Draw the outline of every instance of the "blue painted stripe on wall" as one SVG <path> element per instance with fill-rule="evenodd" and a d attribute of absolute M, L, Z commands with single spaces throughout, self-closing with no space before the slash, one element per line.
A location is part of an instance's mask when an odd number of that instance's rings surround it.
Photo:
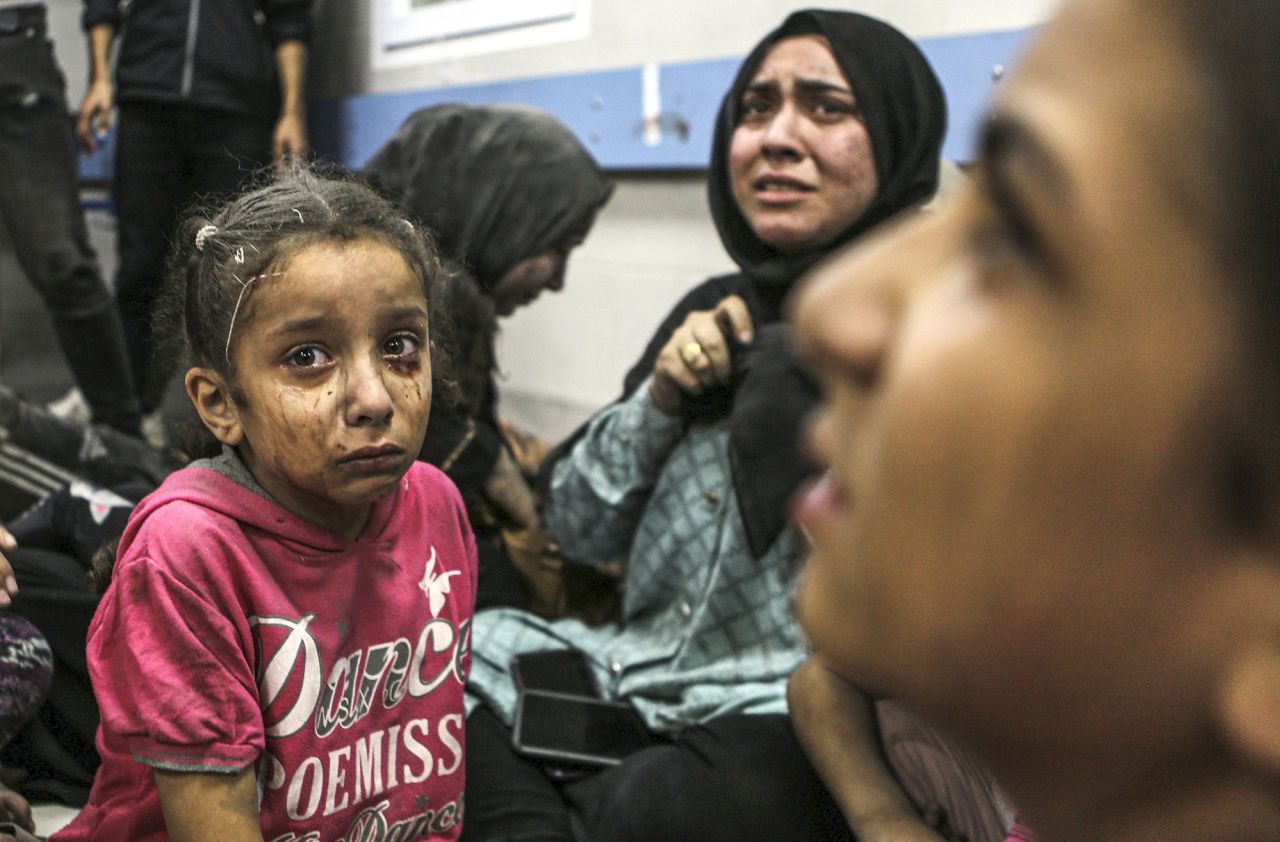
<path fill-rule="evenodd" d="M 940 38 L 921 41 L 920 46 L 942 82 L 948 106 L 949 123 L 943 149 L 944 156 L 956 162 L 967 162 L 973 160 L 980 123 L 995 87 L 995 67 L 1007 67 L 1013 63 L 1034 29 Z"/>
<path fill-rule="evenodd" d="M 521 103 L 543 108 L 565 122 L 608 170 L 651 170 L 702 169 L 707 165 L 717 108 L 742 58 L 675 63 L 659 67 L 662 113 L 660 142 L 650 147 L 644 141 L 642 113 L 642 71 L 640 67 L 488 84 L 357 96 L 313 101 L 310 105 L 311 141 L 318 153 L 353 169 L 360 168 L 413 110 L 440 103 Z M 944 145 L 944 155 L 959 162 L 971 160 L 977 127 L 994 85 L 993 68 L 1010 64 L 1033 29 L 922 39 L 919 44 L 942 81 L 949 107 L 949 129 Z M 96 155 L 83 159 L 82 176 L 95 180 L 110 178 L 110 142 Z"/>

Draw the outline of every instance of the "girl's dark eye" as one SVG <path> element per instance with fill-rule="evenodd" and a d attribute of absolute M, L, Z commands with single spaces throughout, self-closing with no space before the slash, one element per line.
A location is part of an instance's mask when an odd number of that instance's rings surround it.
<path fill-rule="evenodd" d="M 286 359 L 287 365 L 296 368 L 312 368 L 324 365 L 331 362 L 331 357 L 323 350 L 315 346 L 303 346 L 290 351 Z"/>
<path fill-rule="evenodd" d="M 421 348 L 421 342 L 417 337 L 411 334 L 399 334 L 388 339 L 384 345 L 384 353 L 389 356 L 401 358 L 415 356 Z"/>

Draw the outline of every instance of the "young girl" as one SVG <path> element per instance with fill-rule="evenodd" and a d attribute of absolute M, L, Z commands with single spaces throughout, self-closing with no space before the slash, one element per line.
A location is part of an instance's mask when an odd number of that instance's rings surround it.
<path fill-rule="evenodd" d="M 469 640 L 476 552 L 459 496 L 440 472 L 415 460 L 424 436 L 432 392 L 427 292 L 443 273 L 427 238 L 364 186 L 298 170 L 235 200 L 211 220 L 192 219 L 181 234 L 170 282 L 190 361 L 185 387 L 203 423 L 222 445 L 222 454 L 174 474 L 135 510 L 121 543 L 114 579 L 90 630 L 87 658 L 103 717 L 97 744 L 103 760 L 87 807 L 56 840 L 219 840 L 454 839 L 461 829 L 463 773 L 462 687 L 469 670 Z"/>

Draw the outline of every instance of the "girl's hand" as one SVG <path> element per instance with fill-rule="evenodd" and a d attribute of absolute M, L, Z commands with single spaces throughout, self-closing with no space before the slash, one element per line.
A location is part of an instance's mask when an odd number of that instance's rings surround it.
<path fill-rule="evenodd" d="M 18 544 L 13 535 L 6 529 L 0 526 L 0 608 L 8 608 L 12 602 L 12 596 L 18 593 L 18 585 L 11 566 L 8 560 L 3 554 L 17 548 Z"/>
<path fill-rule="evenodd" d="M 753 336 L 753 325 L 749 310 L 741 297 L 733 295 L 725 298 L 712 310 L 691 312 L 659 353 L 650 384 L 650 395 L 660 410 L 668 416 L 679 417 L 687 399 L 697 397 L 718 386 L 729 384 L 732 372 L 731 350 L 727 337 L 733 336 L 741 343 L 749 343 Z"/>

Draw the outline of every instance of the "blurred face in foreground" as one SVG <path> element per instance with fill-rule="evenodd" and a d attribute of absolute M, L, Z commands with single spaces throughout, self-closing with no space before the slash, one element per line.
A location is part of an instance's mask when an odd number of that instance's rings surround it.
<path fill-rule="evenodd" d="M 802 292 L 794 317 L 801 341 L 825 377 L 829 395 L 813 429 L 814 450 L 830 467 L 829 477 L 799 502 L 796 513 L 815 544 L 797 602 L 802 621 L 827 664 L 857 684 L 901 697 L 954 729 L 990 763 L 1046 838 L 1149 838 L 1148 815 L 1189 817 L 1151 803 L 1175 791 L 1213 799 L 1229 762 L 1280 766 L 1280 565 L 1229 524 L 1224 501 L 1223 438 L 1246 382 L 1240 323 L 1222 267 L 1210 253 L 1205 195 L 1213 189 L 1202 160 L 1206 97 L 1163 2 L 1076 0 L 1044 33 L 997 101 L 982 141 L 981 170 L 960 200 L 879 235 L 824 269 Z M 1220 824 L 1198 838 L 1239 839 Z M 1224 799 L 1224 815 L 1254 815 Z"/>

